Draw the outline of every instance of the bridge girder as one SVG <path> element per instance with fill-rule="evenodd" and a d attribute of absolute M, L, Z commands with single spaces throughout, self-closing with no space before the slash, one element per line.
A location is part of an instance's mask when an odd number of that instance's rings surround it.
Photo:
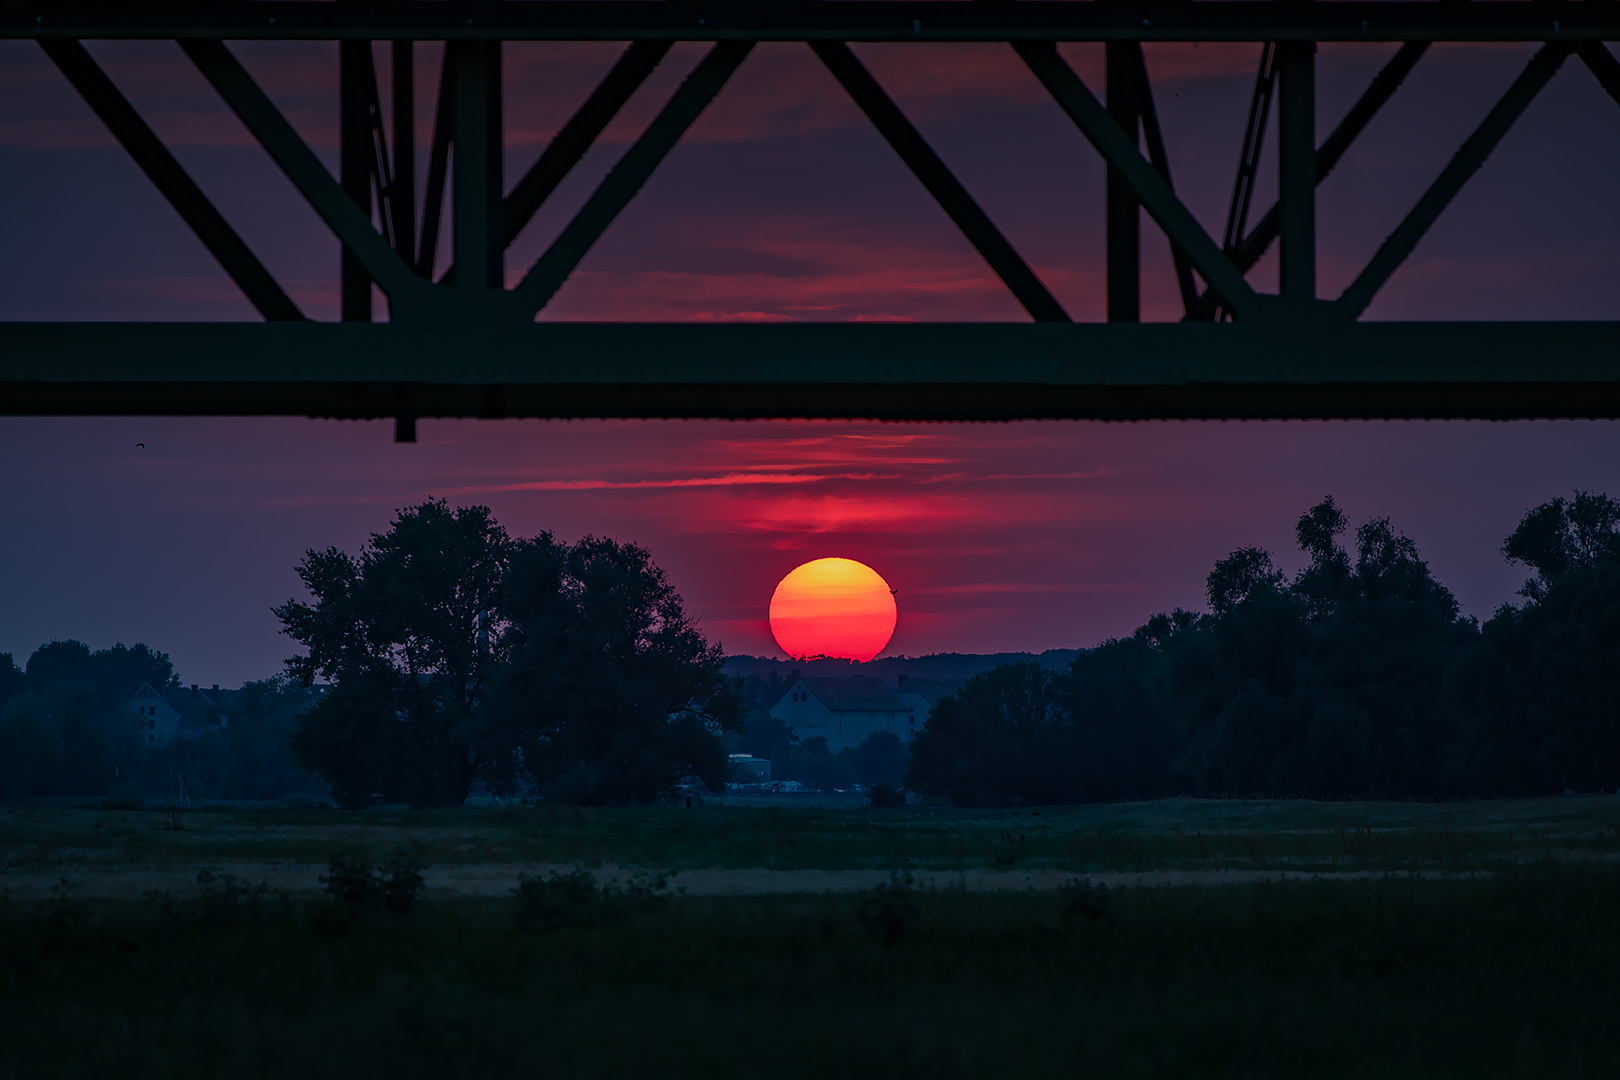
<path fill-rule="evenodd" d="M 855 416 L 893 419 L 1620 416 L 1620 323 L 1360 323 L 1360 315 L 1540 91 L 1573 55 L 1620 101 L 1620 65 L 1602 43 L 1620 37 L 1620 4 L 1588 3 L 1044 2 L 856 0 L 766 3 L 609 0 L 288 3 L 247 0 L 132 5 L 53 1 L 0 7 L 0 38 L 36 39 L 265 318 L 267 324 L 0 324 L 0 414 L 274 414 L 399 418 L 406 437 L 417 416 Z M 760 41 L 806 42 L 1036 322 L 1031 324 L 689 326 L 682 324 L 535 324 L 534 319 Z M 1108 164 L 1108 325 L 1077 325 L 850 49 L 847 42 L 1007 42 Z M 174 39 L 342 243 L 344 324 L 311 324 L 86 51 L 83 39 Z M 1349 288 L 1334 301 L 1315 295 L 1315 190 L 1433 41 L 1540 42 L 1535 56 Z M 1139 45 L 1167 41 L 1267 41 L 1226 235 L 1214 240 L 1176 194 Z M 625 55 L 509 194 L 493 185 L 501 170 L 499 41 L 628 40 Z M 503 252 L 677 40 L 715 42 L 668 103 L 514 288 L 501 288 Z M 342 176 L 333 177 L 232 54 L 226 40 L 342 40 Z M 394 41 L 394 94 L 410 98 L 416 40 L 447 42 L 434 142 L 419 208 L 407 107 L 388 142 L 368 41 Z M 1315 138 L 1313 41 L 1406 43 L 1323 143 Z M 1169 237 L 1186 318 L 1180 325 L 1137 324 L 1140 209 Z M 1279 202 L 1246 227 L 1260 138 L 1274 92 L 1280 97 Z M 1068 41 L 1109 42 L 1106 106 L 1053 46 Z M 1274 241 L 1282 245 L 1282 295 L 1258 294 L 1244 277 Z M 445 188 L 455 190 L 450 269 L 433 279 Z M 388 297 L 389 322 L 369 322 L 372 282 Z"/>

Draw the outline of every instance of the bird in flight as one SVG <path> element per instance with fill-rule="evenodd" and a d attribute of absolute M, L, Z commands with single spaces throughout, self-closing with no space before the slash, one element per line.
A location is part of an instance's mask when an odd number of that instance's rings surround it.
<path fill-rule="evenodd" d="M 144 448 L 145 446 L 144 442 L 139 442 L 135 445 L 139 448 Z"/>

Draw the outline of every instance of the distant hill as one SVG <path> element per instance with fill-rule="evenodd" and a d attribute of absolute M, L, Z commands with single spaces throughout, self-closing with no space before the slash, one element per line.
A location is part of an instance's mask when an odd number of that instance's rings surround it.
<path fill-rule="evenodd" d="M 892 687 L 896 687 L 901 679 L 907 677 L 965 679 L 1006 663 L 1035 662 L 1046 668 L 1057 668 L 1070 662 L 1080 650 L 1072 649 L 1052 649 L 1041 653 L 1015 652 L 988 654 L 941 653 L 917 657 L 884 657 L 864 664 L 834 659 L 795 661 L 740 655 L 726 656 L 724 668 L 726 674 L 734 676 L 759 675 L 763 677 L 774 671 L 784 679 L 794 668 L 809 676 L 871 676 L 881 678 Z"/>

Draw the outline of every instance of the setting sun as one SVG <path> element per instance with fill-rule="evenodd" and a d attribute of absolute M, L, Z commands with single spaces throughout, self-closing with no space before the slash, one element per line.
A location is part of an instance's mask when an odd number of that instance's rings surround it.
<path fill-rule="evenodd" d="M 790 657 L 829 656 L 866 662 L 874 658 L 892 639 L 898 614 L 892 589 L 880 575 L 861 562 L 844 558 L 822 558 L 800 565 L 785 576 L 774 591 L 769 610 L 770 629 L 777 643 Z"/>

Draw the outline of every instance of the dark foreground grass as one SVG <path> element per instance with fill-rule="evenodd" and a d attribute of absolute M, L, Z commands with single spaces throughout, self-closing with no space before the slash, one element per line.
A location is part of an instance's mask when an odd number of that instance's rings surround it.
<path fill-rule="evenodd" d="M 1443 803 L 1323 803 L 1300 801 L 1172 799 L 1141 803 L 1002 810 L 969 810 L 929 806 L 863 810 L 730 806 L 587 809 L 557 806 L 347 812 L 325 808 L 152 810 L 24 805 L 0 809 L 0 872 L 55 876 L 136 869 L 186 871 L 221 862 L 320 865 L 358 849 L 407 852 L 423 864 L 613 865 L 658 871 L 709 868 L 934 870 L 1050 869 L 1079 874 L 1174 869 L 1280 868 L 1295 871 L 1493 870 L 1543 858 L 1605 858 L 1620 852 L 1620 797 L 1583 797 Z"/>
<path fill-rule="evenodd" d="M 440 900 L 402 915 L 215 883 L 194 899 L 0 905 L 0 1074 L 9 1077 L 548 1077 L 825 1076 L 1032 1077 L 1118 1076 L 1367 1077 L 1615 1076 L 1620 1070 L 1620 870 L 1592 862 L 1536 865 L 1486 879 L 1287 882 L 1252 886 L 1006 893 L 916 892 L 899 885 L 863 895 L 656 900 L 649 889 L 603 897 L 576 881 L 531 888 L 526 900 Z"/>

